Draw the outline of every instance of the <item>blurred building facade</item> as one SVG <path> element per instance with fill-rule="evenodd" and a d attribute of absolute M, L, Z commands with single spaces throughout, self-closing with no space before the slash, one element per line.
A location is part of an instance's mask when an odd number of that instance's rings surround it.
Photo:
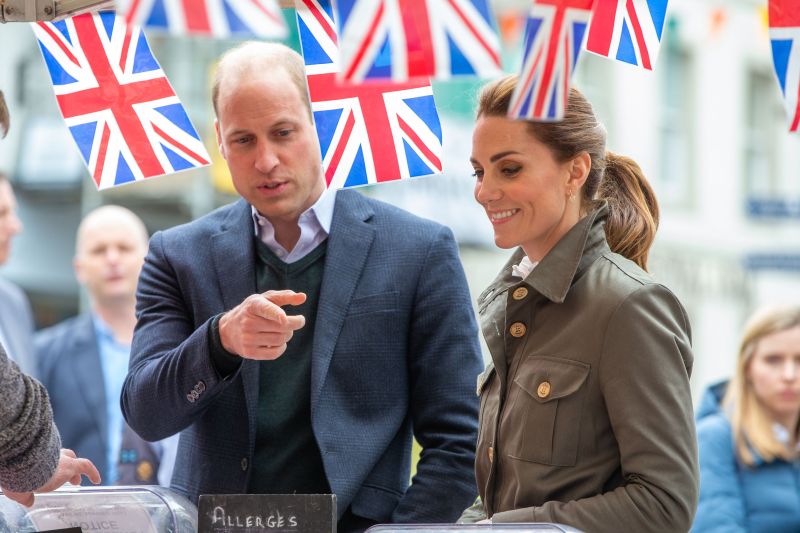
<path fill-rule="evenodd" d="M 635 158 L 655 187 L 662 207 L 661 225 L 650 263 L 653 274 L 673 289 L 688 308 L 693 327 L 696 358 L 693 385 L 696 395 L 705 384 L 731 374 L 742 323 L 755 307 L 769 303 L 800 303 L 800 135 L 789 135 L 779 90 L 772 68 L 765 0 L 671 0 L 661 52 L 652 73 L 584 53 L 578 64 L 575 85 L 589 97 L 609 132 L 609 149 Z M 42 326 L 77 312 L 79 298 L 71 267 L 75 230 L 82 214 L 102 203 L 118 203 L 131 208 L 145 220 L 151 232 L 193 219 L 234 198 L 221 161 L 211 167 L 97 193 L 60 118 L 35 39 L 25 24 L 0 25 L 0 88 L 6 93 L 12 113 L 12 130 L 0 147 L 0 167 L 12 174 L 25 230 L 15 243 L 11 261 L 0 273 L 17 282 L 30 294 Z M 478 79 L 434 84 L 445 137 L 444 175 L 365 188 L 365 192 L 451 226 L 462 246 L 462 256 L 475 297 L 492 280 L 510 252 L 495 249 L 490 225 L 472 197 L 473 178 L 469 160 L 473 110 Z M 236 42 L 168 38 L 149 34 L 151 46 L 211 152 L 216 158 L 209 84 L 214 58 Z M 505 32 L 504 66 L 510 73 L 519 67 L 520 19 L 529 0 L 496 0 L 495 5 Z M 293 28 L 293 14 L 286 10 L 287 20 Z"/>

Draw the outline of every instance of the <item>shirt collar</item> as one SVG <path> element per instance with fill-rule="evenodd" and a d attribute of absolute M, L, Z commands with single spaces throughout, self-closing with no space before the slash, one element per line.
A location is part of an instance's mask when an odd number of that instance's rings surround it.
<path fill-rule="evenodd" d="M 332 223 L 336 194 L 336 189 L 326 189 L 320 196 L 315 203 L 303 212 L 299 218 L 299 222 L 310 219 L 315 220 L 326 234 L 329 234 Z M 268 218 L 260 214 L 255 207 L 251 205 L 251 211 L 254 224 L 254 233 L 257 238 L 259 235 L 259 226 L 270 228 L 274 233 L 274 229 Z"/>
<path fill-rule="evenodd" d="M 124 346 L 126 345 L 116 339 L 110 326 L 101 319 L 96 313 L 92 312 L 91 315 L 96 337 L 103 341 L 111 342 L 117 345 Z"/>

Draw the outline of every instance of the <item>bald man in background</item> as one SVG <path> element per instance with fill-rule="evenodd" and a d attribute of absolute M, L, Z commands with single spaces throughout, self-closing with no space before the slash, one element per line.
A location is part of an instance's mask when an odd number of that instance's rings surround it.
<path fill-rule="evenodd" d="M 138 437 L 125 427 L 119 401 L 123 381 L 127 372 L 133 331 L 136 323 L 135 308 L 135 294 L 137 281 L 147 248 L 148 234 L 142 221 L 131 211 L 120 206 L 108 205 L 95 209 L 84 218 L 78 229 L 74 265 L 76 277 L 89 295 L 90 310 L 36 334 L 35 343 L 41 378 L 51 397 L 55 421 L 65 446 L 92 460 L 102 473 L 105 484 L 115 484 L 118 479 L 118 464 L 124 433 L 127 442 Z M 149 444 L 142 441 L 135 445 L 128 444 L 124 457 L 130 458 L 132 453 L 138 453 L 142 458 L 126 459 L 136 464 L 134 472 L 138 477 L 125 479 L 126 483 L 155 484 L 159 465 L 158 454 L 148 454 Z"/>

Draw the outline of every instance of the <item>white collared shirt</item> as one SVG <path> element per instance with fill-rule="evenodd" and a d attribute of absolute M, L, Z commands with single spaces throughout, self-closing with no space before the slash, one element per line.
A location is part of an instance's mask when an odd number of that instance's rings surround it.
<path fill-rule="evenodd" d="M 287 250 L 276 241 L 274 227 L 269 220 L 258 212 L 255 207 L 251 206 L 255 235 L 277 256 L 286 263 L 293 263 L 303 258 L 320 245 L 329 235 L 332 222 L 336 194 L 336 190 L 325 190 L 314 204 L 300 215 L 298 222 L 300 230 L 300 236 L 292 251 Z"/>
<path fill-rule="evenodd" d="M 525 279 L 533 270 L 537 266 L 539 262 L 532 262 L 526 254 L 523 258 L 518 265 L 512 265 L 512 275 L 520 278 Z"/>

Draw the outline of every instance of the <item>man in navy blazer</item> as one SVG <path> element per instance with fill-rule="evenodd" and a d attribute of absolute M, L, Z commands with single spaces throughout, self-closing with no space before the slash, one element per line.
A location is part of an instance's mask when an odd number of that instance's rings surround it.
<path fill-rule="evenodd" d="M 476 497 L 473 467 L 478 408 L 473 384 L 482 367 L 475 320 L 464 275 L 450 229 L 350 191 L 326 191 L 319 146 L 313 125 L 301 57 L 285 46 L 272 43 L 248 43 L 226 54 L 220 62 L 213 89 L 218 143 L 242 199 L 193 222 L 154 235 L 138 285 L 136 326 L 129 372 L 122 393 L 123 411 L 130 426 L 150 441 L 182 430 L 172 487 L 195 501 L 201 493 L 336 493 L 340 532 L 362 531 L 375 522 L 452 522 Z M 409 487 L 412 434 L 424 449 Z"/>
<path fill-rule="evenodd" d="M 27 298 L 21 289 L 9 281 L 0 278 L 0 342 L 5 346 L 10 358 L 15 361 L 23 372 L 38 378 L 33 346 L 33 331 L 34 325 L 32 312 Z M 6 263 L 10 254 L 12 240 L 22 229 L 22 225 L 16 213 L 16 199 L 12 188 L 5 174 L 0 170 L 0 266 Z"/>

